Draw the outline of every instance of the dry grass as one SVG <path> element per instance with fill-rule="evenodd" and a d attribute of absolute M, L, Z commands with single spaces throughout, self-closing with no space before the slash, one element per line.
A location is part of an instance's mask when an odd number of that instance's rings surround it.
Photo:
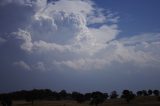
<path fill-rule="evenodd" d="M 132 101 L 130 101 L 132 102 L 128 104 L 122 99 L 114 99 L 105 101 L 103 104 L 99 104 L 98 106 L 160 106 L 160 101 L 158 102 L 156 97 L 137 97 Z M 86 102 L 82 104 L 80 104 L 74 101 L 35 101 L 33 106 L 90 106 L 89 103 L 90 102 Z M 32 104 L 28 102 L 22 101 L 14 101 L 13 104 L 13 106 L 32 106 Z"/>

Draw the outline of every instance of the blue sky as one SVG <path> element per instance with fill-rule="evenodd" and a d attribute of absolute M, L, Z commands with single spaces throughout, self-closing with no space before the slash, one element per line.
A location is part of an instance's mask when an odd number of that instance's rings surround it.
<path fill-rule="evenodd" d="M 0 5 L 0 81 L 1 85 L 0 92 L 6 92 L 24 89 L 43 88 L 47 88 L 58 91 L 64 89 L 71 92 L 72 91 L 88 92 L 97 90 L 105 92 L 109 92 L 113 90 L 117 90 L 119 91 L 125 89 L 137 90 L 146 89 L 160 89 L 159 83 L 160 79 L 160 21 L 159 23 L 160 14 L 158 14 L 160 1 L 158 0 L 118 0 L 61 0 L 48 2 L 45 0 L 1 0 Z"/>
<path fill-rule="evenodd" d="M 159 6 L 160 2 L 159 0 L 152 0 L 154 1 L 148 0 L 128 0 L 123 0 L 119 1 L 107 0 L 106 1 L 102 0 L 95 0 L 98 6 L 103 7 L 103 8 L 111 10 L 115 12 L 121 16 L 119 24 L 120 28 L 123 30 L 122 35 L 123 36 L 132 36 L 139 33 L 152 32 L 158 32 L 160 31 L 159 26 L 160 28 L 160 24 L 158 21 L 160 17 L 160 14 L 157 13 L 160 8 Z"/>

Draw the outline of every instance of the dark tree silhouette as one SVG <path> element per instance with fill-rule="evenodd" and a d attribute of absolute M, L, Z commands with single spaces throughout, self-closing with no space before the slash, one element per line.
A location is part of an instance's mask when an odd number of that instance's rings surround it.
<path fill-rule="evenodd" d="M 92 93 L 87 93 L 83 96 L 85 96 L 85 100 L 88 101 L 90 101 L 92 96 Z"/>
<path fill-rule="evenodd" d="M 100 104 L 104 102 L 106 100 L 107 96 L 106 95 L 102 93 L 97 91 L 98 92 L 93 92 L 91 96 L 92 98 L 90 104 L 93 105 L 98 106 L 98 104 Z"/>
<path fill-rule="evenodd" d="M 85 96 L 82 94 L 78 92 L 72 92 L 72 98 L 78 102 L 78 103 L 82 103 L 85 102 Z"/>
<path fill-rule="evenodd" d="M 25 98 L 27 102 L 31 102 L 32 104 L 32 106 L 33 106 L 34 102 L 34 101 L 36 98 L 35 91 L 32 91 L 28 92 Z"/>
<path fill-rule="evenodd" d="M 107 99 L 108 99 L 109 96 L 108 93 L 103 93 L 103 94 L 106 100 Z"/>
<path fill-rule="evenodd" d="M 90 101 L 91 104 L 97 106 L 97 105 L 102 103 L 109 97 L 108 94 L 108 93 L 94 92 L 90 93 L 82 94 L 78 92 L 72 92 L 72 94 L 68 93 L 64 90 L 63 90 L 58 93 L 56 91 L 52 91 L 49 89 L 35 89 L 31 90 L 27 90 L 29 91 L 24 90 L 13 92 L 6 94 L 0 94 L 0 99 L 2 106 L 11 106 L 12 104 L 12 100 L 25 100 L 31 102 L 33 106 L 35 100 L 74 100 L 78 102 L 78 103 L 82 103 L 86 101 Z M 147 90 L 138 91 L 137 94 L 137 96 L 147 96 L 152 95 L 156 96 L 159 101 L 160 99 L 160 94 L 159 90 L 150 90 L 150 88 L 147 92 Z M 129 103 L 135 96 L 132 92 L 128 90 L 124 90 L 121 97 L 123 98 Z M 112 91 L 110 95 L 110 98 L 113 99 L 118 97 L 118 95 L 116 91 Z"/>
<path fill-rule="evenodd" d="M 160 93 L 159 90 L 154 90 L 153 93 L 155 96 L 159 96 Z"/>
<path fill-rule="evenodd" d="M 57 98 L 56 97 L 52 91 L 48 89 L 33 89 L 35 90 L 27 91 L 25 95 L 25 100 L 29 102 L 32 102 L 33 105 L 34 100 L 53 100 L 53 98 Z"/>
<path fill-rule="evenodd" d="M 148 95 L 151 96 L 153 92 L 150 88 L 148 91 Z"/>
<path fill-rule="evenodd" d="M 127 90 L 123 90 L 122 95 L 121 97 L 125 99 L 127 102 L 128 103 L 133 99 L 134 99 L 135 96 L 132 91 Z"/>
<path fill-rule="evenodd" d="M 1 98 L 1 102 L 2 106 L 12 106 L 12 98 L 10 94 L 3 94 Z"/>
<path fill-rule="evenodd" d="M 147 91 L 146 90 L 142 90 L 142 95 L 144 96 L 148 96 Z"/>
<path fill-rule="evenodd" d="M 66 99 L 67 95 L 67 94 L 66 90 L 61 90 L 59 93 L 60 99 L 64 99 L 62 100 Z"/>
<path fill-rule="evenodd" d="M 117 92 L 116 91 L 112 91 L 110 95 L 110 98 L 113 99 L 117 98 L 118 96 Z"/>
<path fill-rule="evenodd" d="M 143 92 L 141 91 L 137 91 L 137 96 L 142 96 L 143 94 Z"/>

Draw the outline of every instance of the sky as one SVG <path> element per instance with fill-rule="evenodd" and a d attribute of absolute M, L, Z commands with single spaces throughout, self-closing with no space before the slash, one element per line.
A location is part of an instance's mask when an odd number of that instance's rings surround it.
<path fill-rule="evenodd" d="M 120 91 L 125 89 L 129 89 L 135 91 L 145 89 L 160 89 L 160 23 L 160 15 L 158 12 L 160 9 L 160 0 L 80 0 L 1 0 L 0 3 L 0 92 L 8 92 L 20 90 L 41 89 L 46 88 L 57 91 L 65 89 L 69 92 L 75 91 L 84 92 L 89 92 L 96 91 L 109 92 L 115 90 Z"/>

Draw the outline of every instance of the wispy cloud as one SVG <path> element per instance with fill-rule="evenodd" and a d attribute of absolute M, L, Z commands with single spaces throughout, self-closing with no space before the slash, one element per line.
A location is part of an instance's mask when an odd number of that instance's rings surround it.
<path fill-rule="evenodd" d="M 13 65 L 21 69 L 26 70 L 31 70 L 31 68 L 28 64 L 21 60 L 21 61 L 14 62 Z"/>
<path fill-rule="evenodd" d="M 20 4 L 21 5 L 32 6 L 32 2 L 33 4 L 34 0 L 1 0 L 0 3 L 0 5 L 4 6 L 5 5 L 13 3 Z"/>
<path fill-rule="evenodd" d="M 0 37 L 0 45 L 6 42 L 6 39 Z"/>

